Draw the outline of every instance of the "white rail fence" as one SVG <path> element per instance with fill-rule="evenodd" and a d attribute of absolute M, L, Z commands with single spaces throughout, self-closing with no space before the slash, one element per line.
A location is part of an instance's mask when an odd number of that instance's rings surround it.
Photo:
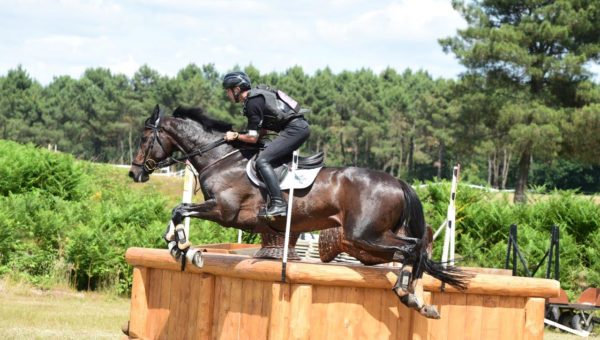
<path fill-rule="evenodd" d="M 164 168 L 156 169 L 153 173 L 153 175 L 169 176 L 176 177 L 184 177 L 185 171 L 185 170 L 172 171 L 170 167 L 168 167 Z M 127 168 L 127 169 L 131 167 L 131 165 L 112 165 L 118 168 Z"/>

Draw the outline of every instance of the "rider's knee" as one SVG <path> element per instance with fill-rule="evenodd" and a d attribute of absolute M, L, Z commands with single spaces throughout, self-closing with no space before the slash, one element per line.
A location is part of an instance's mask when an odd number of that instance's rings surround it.
<path fill-rule="evenodd" d="M 256 161 L 256 165 L 258 168 L 262 168 L 270 165 L 269 161 L 265 158 L 263 158 L 259 157 Z"/>

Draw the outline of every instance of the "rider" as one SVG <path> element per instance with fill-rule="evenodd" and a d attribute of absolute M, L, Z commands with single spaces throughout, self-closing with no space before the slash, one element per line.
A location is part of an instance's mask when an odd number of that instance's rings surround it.
<path fill-rule="evenodd" d="M 267 87 L 261 86 L 252 89 L 250 79 L 246 73 L 238 71 L 225 74 L 222 84 L 230 101 L 234 103 L 243 103 L 243 114 L 248 118 L 247 133 L 242 134 L 228 130 L 224 137 L 228 141 L 239 140 L 246 143 L 257 143 L 260 136 L 264 135 L 268 129 L 279 133 L 278 137 L 273 140 L 259 155 L 256 161 L 256 167 L 266 185 L 269 196 L 269 204 L 259 212 L 258 217 L 279 216 L 287 216 L 287 205 L 283 198 L 280 186 L 272 165 L 276 161 L 283 157 L 287 156 L 300 147 L 308 138 L 310 133 L 309 124 L 299 112 L 297 105 L 293 109 L 289 103 L 296 104 L 293 100 L 285 101 L 280 100 L 276 91 L 272 90 Z"/>

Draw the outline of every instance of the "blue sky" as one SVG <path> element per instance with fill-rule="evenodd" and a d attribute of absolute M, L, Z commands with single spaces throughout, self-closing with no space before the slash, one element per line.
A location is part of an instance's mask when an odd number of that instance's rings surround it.
<path fill-rule="evenodd" d="M 436 39 L 456 34 L 457 29 L 467 26 L 464 21 L 452 8 L 449 0 L 330 0 L 263 1 L 247 0 L 63 0 L 59 1 L 5 0 L 0 2 L 0 76 L 21 64 L 32 77 L 46 85 L 57 75 L 69 75 L 78 79 L 86 68 L 106 67 L 115 73 L 123 73 L 131 77 L 144 63 L 162 74 L 172 76 L 191 62 L 200 65 L 211 63 L 222 73 L 237 65 L 244 66 L 252 64 L 262 73 L 282 71 L 299 64 L 308 74 L 328 66 L 335 72 L 368 68 L 378 72 L 389 66 L 403 72 L 406 68 L 426 70 L 435 77 L 455 78 L 463 69 L 454 57 L 443 53 Z"/>

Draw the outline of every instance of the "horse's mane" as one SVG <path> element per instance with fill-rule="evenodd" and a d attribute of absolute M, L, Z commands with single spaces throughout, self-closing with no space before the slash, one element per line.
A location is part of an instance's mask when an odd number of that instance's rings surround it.
<path fill-rule="evenodd" d="M 191 119 L 199 123 L 206 129 L 209 131 L 215 130 L 219 132 L 226 132 L 232 130 L 232 124 L 209 117 L 204 114 L 204 110 L 200 107 L 192 107 L 190 108 L 181 106 L 176 108 L 173 114 L 174 117 Z"/>

